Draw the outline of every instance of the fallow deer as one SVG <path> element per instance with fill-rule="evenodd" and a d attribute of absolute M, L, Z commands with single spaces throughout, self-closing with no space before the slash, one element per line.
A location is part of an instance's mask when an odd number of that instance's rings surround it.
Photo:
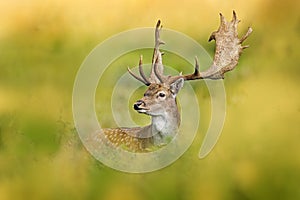
<path fill-rule="evenodd" d="M 216 46 L 215 53 L 212 65 L 206 71 L 200 72 L 197 58 L 195 58 L 195 69 L 194 73 L 186 75 L 167 76 L 163 74 L 164 68 L 162 61 L 162 53 L 158 47 L 164 43 L 160 38 L 161 24 L 160 19 L 157 23 L 155 31 L 155 44 L 150 75 L 149 79 L 145 74 L 142 67 L 142 57 L 140 57 L 139 66 L 139 70 L 140 76 L 136 75 L 128 68 L 128 72 L 135 78 L 147 86 L 148 88 L 141 99 L 136 102 L 133 107 L 137 112 L 150 115 L 152 120 L 151 124 L 145 127 L 123 128 L 105 128 L 99 133 L 99 137 L 105 136 L 102 139 L 116 147 L 122 147 L 127 150 L 133 152 L 146 152 L 152 149 L 152 147 L 159 147 L 165 144 L 177 134 L 181 120 L 176 101 L 176 96 L 182 87 L 185 81 L 201 79 L 223 79 L 226 72 L 233 70 L 236 66 L 243 49 L 249 46 L 242 46 L 243 41 L 251 34 L 252 30 L 249 26 L 247 33 L 240 39 L 238 38 L 237 27 L 240 20 L 238 20 L 235 12 L 233 10 L 233 17 L 231 21 L 227 21 L 220 13 L 220 25 L 217 31 L 213 32 L 209 38 L 209 41 L 216 40 Z"/>

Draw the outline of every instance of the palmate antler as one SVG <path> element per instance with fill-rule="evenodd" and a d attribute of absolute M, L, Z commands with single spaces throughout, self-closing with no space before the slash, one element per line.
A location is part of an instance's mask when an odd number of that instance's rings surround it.
<path fill-rule="evenodd" d="M 163 75 L 162 52 L 160 52 L 159 47 L 160 44 L 164 44 L 160 39 L 160 29 L 161 31 L 160 21 L 157 22 L 155 33 L 155 47 L 153 55 L 151 72 L 149 80 L 145 75 L 142 68 L 142 56 L 140 59 L 139 67 L 140 77 L 136 75 L 128 68 L 129 73 L 138 80 L 142 82 L 147 86 L 153 83 L 163 83 L 170 84 L 178 79 L 182 78 L 186 81 L 190 80 L 203 79 L 223 79 L 225 73 L 232 70 L 237 66 L 239 58 L 243 50 L 250 46 L 242 46 L 243 41 L 248 38 L 251 33 L 252 33 L 252 29 L 249 27 L 245 35 L 239 39 L 237 30 L 238 24 L 241 21 L 237 19 L 235 11 L 233 11 L 233 16 L 232 20 L 228 22 L 220 12 L 220 24 L 219 29 L 211 34 L 209 41 L 214 40 L 216 41 L 216 46 L 215 53 L 212 65 L 206 71 L 200 72 L 197 58 L 195 58 L 195 70 L 193 74 L 173 76 L 167 76 Z"/>

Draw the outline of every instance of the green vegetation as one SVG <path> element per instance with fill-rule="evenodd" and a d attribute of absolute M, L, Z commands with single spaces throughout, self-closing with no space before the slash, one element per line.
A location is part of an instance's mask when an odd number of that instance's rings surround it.
<path fill-rule="evenodd" d="M 83 199 L 132 200 L 148 199 L 227 200 L 238 199 L 300 199 L 299 183 L 300 177 L 300 153 L 299 149 L 300 133 L 300 95 L 299 91 L 300 77 L 299 56 L 300 48 L 300 24 L 299 3 L 291 0 L 284 1 L 258 0 L 250 2 L 230 1 L 192 1 L 183 6 L 172 1 L 113 1 L 100 3 L 80 1 L 75 2 L 43 1 L 31 0 L 31 4 L 13 1 L 0 3 L 1 18 L 0 37 L 0 199 Z M 213 45 L 206 42 L 211 31 L 215 30 L 218 24 L 218 12 L 222 12 L 228 19 L 231 14 L 234 8 L 242 22 L 239 31 L 244 32 L 249 24 L 254 30 L 253 35 L 244 43 L 252 45 L 242 55 L 238 68 L 226 76 L 225 83 L 227 95 L 227 115 L 222 135 L 217 145 L 208 157 L 202 160 L 197 157 L 199 149 L 210 120 L 210 98 L 205 84 L 201 81 L 192 84 L 198 94 L 199 105 L 201 109 L 201 119 L 197 137 L 192 145 L 184 155 L 172 165 L 159 171 L 147 174 L 129 174 L 118 172 L 103 165 L 92 157 L 81 144 L 74 126 L 72 116 L 72 89 L 76 73 L 84 59 L 95 46 L 113 34 L 132 28 L 154 25 L 157 19 L 161 18 L 165 27 L 181 31 L 194 38 L 200 43 L 213 55 Z M 99 119 L 104 120 L 105 126 L 115 126 L 110 109 L 110 99 L 111 87 L 101 88 L 103 95 L 95 107 L 100 110 Z M 104 80 L 109 86 L 126 70 L 127 65 L 136 66 L 140 52 L 129 53 L 130 61 L 117 60 L 110 68 L 113 76 Z M 147 123 L 147 118 L 142 118 L 128 106 L 133 119 L 142 124 Z M 171 66 L 180 67 L 176 59 L 172 61 L 166 53 L 166 62 Z M 142 95 L 144 88 L 139 88 L 130 101 Z M 146 51 L 144 55 L 145 60 L 150 58 L 150 53 Z M 120 72 L 114 66 L 120 66 Z"/>

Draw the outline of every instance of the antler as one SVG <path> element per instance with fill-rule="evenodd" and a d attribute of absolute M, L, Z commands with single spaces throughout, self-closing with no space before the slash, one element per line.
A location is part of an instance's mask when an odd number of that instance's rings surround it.
<path fill-rule="evenodd" d="M 216 41 L 216 46 L 214 58 L 213 62 L 210 68 L 203 72 L 199 72 L 199 66 L 197 58 L 195 58 L 195 70 L 193 74 L 177 76 L 178 77 L 172 77 L 172 81 L 173 81 L 179 78 L 184 78 L 184 80 L 209 79 L 223 79 L 225 73 L 234 69 L 238 63 L 239 58 L 243 50 L 250 46 L 242 46 L 243 41 L 249 37 L 252 32 L 252 28 L 249 27 L 247 33 L 240 39 L 238 38 L 237 27 L 240 20 L 238 20 L 235 11 L 233 11 L 233 18 L 229 23 L 220 12 L 220 25 L 219 29 L 211 34 L 209 41 L 214 40 Z"/>
<path fill-rule="evenodd" d="M 140 58 L 139 67 L 139 72 L 141 77 L 136 75 L 128 68 L 129 73 L 135 78 L 143 83 L 148 86 L 152 83 L 165 83 L 170 84 L 177 80 L 177 79 L 182 78 L 187 81 L 189 80 L 204 79 L 223 79 L 225 73 L 232 70 L 237 66 L 239 58 L 243 50 L 250 46 L 242 46 L 243 41 L 247 39 L 252 32 L 252 28 L 249 27 L 245 35 L 239 39 L 237 30 L 238 24 L 241 21 L 237 19 L 235 11 L 233 11 L 233 16 L 232 20 L 228 22 L 220 12 L 220 24 L 219 29 L 211 34 L 209 41 L 214 40 L 216 41 L 216 46 L 214 58 L 212 65 L 206 71 L 200 72 L 199 67 L 197 56 L 195 59 L 195 70 L 193 74 L 173 76 L 163 76 L 163 70 L 162 57 L 163 53 L 159 51 L 159 46 L 165 43 L 160 40 L 160 31 L 162 27 L 159 19 L 155 30 L 155 46 L 152 61 L 152 66 L 151 70 L 150 79 L 146 78 L 142 68 L 142 57 Z"/>
<path fill-rule="evenodd" d="M 143 83 L 148 86 L 152 83 L 160 83 L 164 82 L 165 78 L 164 79 L 163 72 L 164 68 L 162 62 L 162 57 L 163 53 L 161 52 L 160 51 L 159 46 L 164 43 L 160 38 L 160 30 L 162 29 L 161 22 L 162 21 L 158 20 L 155 31 L 155 45 L 152 60 L 152 65 L 151 69 L 150 78 L 148 79 L 145 75 L 142 68 L 142 55 L 140 58 L 139 65 L 139 69 L 140 77 L 136 75 L 128 68 L 128 72 L 135 78 Z"/>

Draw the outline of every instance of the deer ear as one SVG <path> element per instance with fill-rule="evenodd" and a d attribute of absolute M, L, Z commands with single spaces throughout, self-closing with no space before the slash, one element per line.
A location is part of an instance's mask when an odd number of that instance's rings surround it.
<path fill-rule="evenodd" d="M 180 78 L 178 79 L 170 85 L 170 89 L 172 94 L 175 96 L 176 96 L 179 91 L 183 86 L 184 82 L 184 79 L 182 78 Z"/>

